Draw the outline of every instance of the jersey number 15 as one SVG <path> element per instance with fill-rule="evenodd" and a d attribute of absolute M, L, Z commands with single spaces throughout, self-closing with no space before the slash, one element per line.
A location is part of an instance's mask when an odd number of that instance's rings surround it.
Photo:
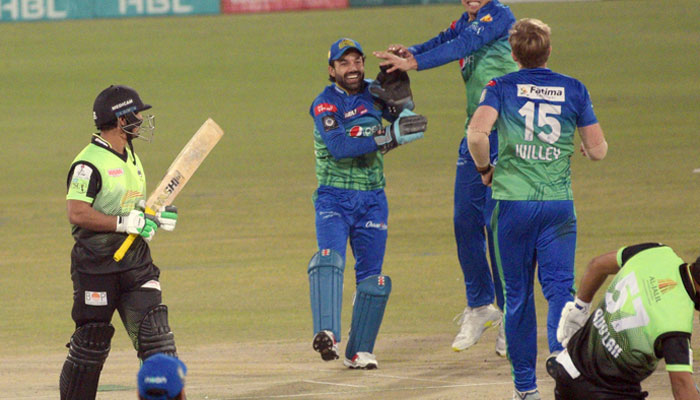
<path fill-rule="evenodd" d="M 536 135 L 542 141 L 553 145 L 559 138 L 561 134 L 561 124 L 553 115 L 561 115 L 561 106 L 547 103 L 541 103 L 537 104 L 531 101 L 527 101 L 524 106 L 519 109 L 519 114 L 525 118 L 525 126 L 524 139 L 527 141 L 533 141 L 534 137 L 534 127 L 535 117 L 537 114 L 537 126 L 541 128 L 549 125 L 551 132 L 549 133 L 541 132 Z"/>

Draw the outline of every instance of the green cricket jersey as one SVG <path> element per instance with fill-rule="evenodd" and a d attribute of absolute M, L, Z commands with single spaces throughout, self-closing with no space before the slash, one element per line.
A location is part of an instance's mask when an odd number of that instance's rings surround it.
<path fill-rule="evenodd" d="M 498 132 L 498 163 L 493 175 L 492 198 L 499 200 L 522 201 L 574 200 L 571 185 L 570 158 L 574 152 L 574 137 L 577 127 L 584 127 L 597 123 L 590 97 L 584 85 L 576 79 L 554 72 L 546 68 L 534 68 L 520 70 L 492 80 L 486 86 L 482 94 L 480 105 L 491 106 L 499 112 L 496 124 Z"/>
<path fill-rule="evenodd" d="M 91 142 L 75 157 L 68 175 L 66 199 L 88 202 L 96 210 L 107 215 L 127 215 L 139 201 L 145 199 L 146 180 L 140 159 L 127 148 L 124 154 L 120 154 L 113 150 L 107 141 L 95 133 Z M 100 274 L 135 268 L 152 261 L 146 242 L 140 238 L 136 240 L 120 263 L 113 262 L 112 256 L 127 236 L 125 233 L 109 232 L 94 232 L 73 224 L 72 233 L 76 242 L 72 254 L 73 266 L 82 272 Z"/>
<path fill-rule="evenodd" d="M 374 140 L 374 136 L 382 129 L 383 110 L 378 106 L 377 101 L 369 91 L 369 79 L 363 88 L 359 93 L 350 95 L 337 85 L 328 85 L 314 101 L 310 109 L 310 114 L 314 120 L 314 151 L 316 162 L 316 174 L 319 186 L 329 186 L 343 189 L 367 191 L 381 189 L 386 185 L 383 168 L 384 160 Z"/>
<path fill-rule="evenodd" d="M 660 358 L 666 358 L 666 370 L 692 372 L 692 357 L 689 346 L 683 346 L 690 341 L 695 305 L 690 295 L 688 285 L 692 285 L 687 266 L 670 247 L 648 243 L 623 248 L 618 251 L 617 260 L 621 268 L 609 286 L 601 303 L 592 313 L 585 326 L 573 336 L 567 348 L 575 365 L 583 375 L 612 386 L 622 387 L 625 383 L 635 385 L 653 373 Z M 672 338 L 677 342 L 668 341 Z"/>
<path fill-rule="evenodd" d="M 465 84 L 467 102 L 466 104 L 467 118 L 465 124 L 465 134 L 471 117 L 478 107 L 481 94 L 484 88 L 489 81 L 495 78 L 518 70 L 518 66 L 512 58 L 511 52 L 511 48 L 506 36 L 499 39 L 490 44 L 483 47 L 473 54 L 465 58 L 460 60 L 461 74 Z"/>

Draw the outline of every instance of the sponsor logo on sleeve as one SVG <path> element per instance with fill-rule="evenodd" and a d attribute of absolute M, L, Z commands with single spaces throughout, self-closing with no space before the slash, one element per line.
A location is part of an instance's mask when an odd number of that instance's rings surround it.
<path fill-rule="evenodd" d="M 89 180 L 93 171 L 92 168 L 85 164 L 80 164 L 75 167 L 73 175 L 72 180 Z"/>
<path fill-rule="evenodd" d="M 487 91 L 486 89 L 483 89 L 481 93 L 479 103 L 482 103 L 485 99 L 485 98 Z"/>
<path fill-rule="evenodd" d="M 362 127 L 360 126 L 354 126 L 350 129 L 349 133 L 349 136 L 353 137 L 357 137 L 362 136 Z"/>
<path fill-rule="evenodd" d="M 75 167 L 73 173 L 71 180 L 70 186 L 70 190 L 75 192 L 79 194 L 86 194 L 89 184 L 91 175 L 93 171 L 92 168 L 84 164 L 80 164 Z"/>
<path fill-rule="evenodd" d="M 325 131 L 327 132 L 337 128 L 339 126 L 337 121 L 334 117 L 329 115 L 330 116 L 327 116 L 323 117 L 322 121 L 324 128 Z"/>
<path fill-rule="evenodd" d="M 543 100 L 555 102 L 565 102 L 565 87 L 536 86 L 531 84 L 517 84 L 517 96 L 537 100 Z"/>
<path fill-rule="evenodd" d="M 492 16 L 489 14 L 486 15 L 479 20 L 482 22 L 486 22 L 484 23 L 492 22 L 493 20 Z"/>
<path fill-rule="evenodd" d="M 92 306 L 108 306 L 107 296 L 107 292 L 103 292 L 85 291 L 85 304 Z"/>
<path fill-rule="evenodd" d="M 314 112 L 315 116 L 317 116 L 325 112 L 337 112 L 337 108 L 335 105 L 327 103 L 321 103 L 314 108 Z"/>

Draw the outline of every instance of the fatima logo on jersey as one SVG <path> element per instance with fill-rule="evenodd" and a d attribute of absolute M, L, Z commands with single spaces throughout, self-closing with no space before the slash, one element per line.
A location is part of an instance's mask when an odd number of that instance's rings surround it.
<path fill-rule="evenodd" d="M 565 87 L 558 87 L 538 86 L 530 84 L 517 84 L 518 97 L 524 97 L 535 100 L 542 100 L 556 102 L 565 102 Z"/>

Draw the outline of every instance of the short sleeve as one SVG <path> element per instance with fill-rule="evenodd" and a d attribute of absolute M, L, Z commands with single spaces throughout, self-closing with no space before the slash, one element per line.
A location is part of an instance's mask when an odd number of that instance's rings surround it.
<path fill-rule="evenodd" d="M 80 161 L 73 164 L 69 172 L 67 182 L 67 191 L 66 200 L 78 200 L 87 202 L 92 204 L 100 189 L 101 183 L 101 178 L 98 170 L 89 163 Z"/>
<path fill-rule="evenodd" d="M 500 97 L 499 95 L 501 83 L 496 80 L 490 80 L 487 84 L 483 90 L 481 96 L 480 100 L 479 105 L 486 105 L 490 106 L 494 108 L 500 112 Z"/>
<path fill-rule="evenodd" d="M 584 127 L 592 125 L 598 122 L 597 118 L 594 112 L 592 102 L 588 90 L 582 85 L 583 94 L 581 107 L 577 121 L 577 127 Z"/>

